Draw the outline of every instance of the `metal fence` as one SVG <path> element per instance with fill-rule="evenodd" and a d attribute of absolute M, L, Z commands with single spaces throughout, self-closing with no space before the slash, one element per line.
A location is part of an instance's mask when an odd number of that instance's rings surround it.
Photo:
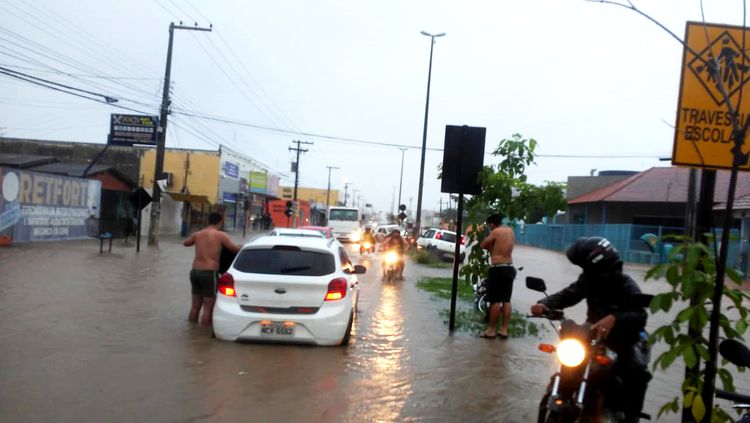
<path fill-rule="evenodd" d="M 517 225 L 514 229 L 517 243 L 542 248 L 561 251 L 565 251 L 577 238 L 589 236 L 602 236 L 611 241 L 620 253 L 624 261 L 633 263 L 652 264 L 657 264 L 665 260 L 669 245 L 659 246 L 654 253 L 649 245 L 641 237 L 647 234 L 653 234 L 661 239 L 669 235 L 684 235 L 684 228 L 625 224 L 568 224 L 562 225 L 534 224 L 532 225 Z M 747 260 L 741 257 L 740 238 L 738 229 L 731 229 L 728 259 L 728 265 L 746 272 Z M 717 244 L 721 235 L 721 229 L 715 229 Z M 667 238 L 663 244 L 671 243 Z"/>

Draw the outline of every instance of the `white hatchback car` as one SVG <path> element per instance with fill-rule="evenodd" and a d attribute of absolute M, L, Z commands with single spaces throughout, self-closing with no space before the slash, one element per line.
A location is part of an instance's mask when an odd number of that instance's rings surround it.
<path fill-rule="evenodd" d="M 356 312 L 359 290 L 357 274 L 365 273 L 366 268 L 350 261 L 342 245 L 337 240 L 312 237 L 294 237 L 266 236 L 255 239 L 243 246 L 228 271 L 219 278 L 216 302 L 213 313 L 213 328 L 216 338 L 232 341 L 248 340 L 261 341 L 303 343 L 322 345 L 345 345 L 349 343 L 352 325 Z"/>

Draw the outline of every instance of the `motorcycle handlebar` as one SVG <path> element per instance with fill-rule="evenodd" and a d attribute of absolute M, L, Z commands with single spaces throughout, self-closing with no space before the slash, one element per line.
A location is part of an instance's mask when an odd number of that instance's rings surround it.
<path fill-rule="evenodd" d="M 750 396 L 736 393 L 729 392 L 722 390 L 716 389 L 716 397 L 738 403 L 750 404 Z"/>
<path fill-rule="evenodd" d="M 541 315 L 533 315 L 529 314 L 525 316 L 528 318 L 545 318 L 551 320 L 564 320 L 564 314 L 563 310 L 553 309 L 548 309 Z"/>

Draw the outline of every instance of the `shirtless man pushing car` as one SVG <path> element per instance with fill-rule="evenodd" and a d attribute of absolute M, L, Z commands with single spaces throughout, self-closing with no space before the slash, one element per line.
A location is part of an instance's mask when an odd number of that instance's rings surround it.
<path fill-rule="evenodd" d="M 515 237 L 512 229 L 502 225 L 502 217 L 498 214 L 491 214 L 486 220 L 492 232 L 482 241 L 481 248 L 491 251 L 490 267 L 486 286 L 487 290 L 487 299 L 490 304 L 488 328 L 479 336 L 492 339 L 497 337 L 508 339 L 508 327 L 511 315 L 511 306 L 510 302 L 514 280 L 516 275 L 516 270 L 513 265 L 512 254 L 515 242 Z M 501 330 L 495 332 L 502 304 L 503 318 Z"/>
<path fill-rule="evenodd" d="M 223 224 L 223 216 L 218 213 L 210 213 L 209 218 L 209 225 L 204 229 L 194 233 L 182 243 L 185 247 L 195 246 L 195 255 L 190 273 L 192 300 L 191 308 L 188 319 L 192 322 L 197 322 L 201 308 L 203 307 L 203 317 L 201 321 L 202 325 L 212 325 L 212 313 L 215 302 L 216 290 L 216 285 L 219 275 L 220 260 L 222 248 L 225 248 L 235 254 L 240 250 L 241 246 L 234 244 L 229 238 L 225 232 L 221 231 Z"/>

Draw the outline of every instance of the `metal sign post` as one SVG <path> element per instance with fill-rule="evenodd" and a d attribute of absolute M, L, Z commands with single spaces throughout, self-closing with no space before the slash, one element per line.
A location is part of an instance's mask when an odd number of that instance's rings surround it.
<path fill-rule="evenodd" d="M 455 320 L 458 283 L 459 264 L 461 257 L 460 252 L 462 232 L 462 223 L 464 200 L 463 194 L 481 194 L 481 183 L 479 179 L 483 165 L 486 128 L 446 125 L 445 144 L 442 169 L 443 169 L 441 192 L 458 194 L 458 213 L 456 223 L 456 230 L 449 325 L 449 331 L 451 335 L 455 328 Z"/>
<path fill-rule="evenodd" d="M 708 348 L 709 358 L 705 363 L 705 376 L 701 394 L 706 412 L 702 420 L 710 423 L 713 409 L 718 356 L 718 339 L 729 239 L 738 170 L 749 170 L 748 153 L 743 150 L 745 138 L 750 126 L 750 106 L 741 102 L 743 95 L 750 95 L 750 80 L 747 76 L 750 72 L 750 57 L 744 47 L 750 42 L 750 37 L 745 28 L 694 22 L 687 22 L 681 84 L 672 161 L 676 165 L 687 165 L 708 169 L 727 168 L 731 170 L 719 255 L 716 265 L 716 278 L 710 319 Z M 704 171 L 703 179 L 709 176 L 709 181 L 702 182 L 701 202 L 704 206 L 699 214 L 710 214 L 713 201 L 709 198 L 703 198 L 703 191 L 713 193 L 715 170 Z M 697 371 L 689 368 L 685 372 Z"/>

